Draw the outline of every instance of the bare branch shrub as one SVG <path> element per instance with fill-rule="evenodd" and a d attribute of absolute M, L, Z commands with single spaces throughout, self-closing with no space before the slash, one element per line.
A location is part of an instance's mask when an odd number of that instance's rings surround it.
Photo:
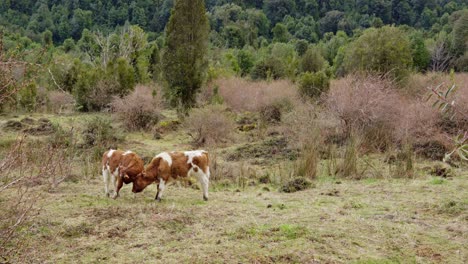
<path fill-rule="evenodd" d="M 362 78 L 358 76 L 350 76 L 333 82 L 331 89 L 326 99 L 326 106 L 331 113 L 342 121 L 342 128 L 345 135 L 349 136 L 352 130 L 364 135 L 366 146 L 380 150 L 385 149 L 391 139 L 394 139 L 394 133 L 396 126 L 395 122 L 401 117 L 403 101 L 392 86 L 392 83 L 382 78 L 369 76 Z"/>
<path fill-rule="evenodd" d="M 214 87 L 219 87 L 219 93 L 224 100 L 224 103 L 233 110 L 237 112 L 242 112 L 247 111 L 256 112 L 269 105 L 281 100 L 289 100 L 293 102 L 298 99 L 298 95 L 297 88 L 294 84 L 287 80 L 278 80 L 270 82 L 264 81 L 258 81 L 254 82 L 241 78 L 234 77 L 236 78 L 219 79 L 213 82 L 211 86 Z M 206 99 L 211 97 L 212 89 L 208 89 L 204 96 Z"/>
<path fill-rule="evenodd" d="M 70 93 L 62 91 L 52 91 L 48 93 L 48 109 L 54 113 L 60 114 L 73 112 L 75 104 L 75 100 L 74 98 Z"/>
<path fill-rule="evenodd" d="M 71 147 L 65 148 L 61 145 L 53 145 L 30 141 L 26 141 L 26 136 L 18 137 L 16 142 L 9 150 L 0 161 L 0 205 L 2 209 L 2 214 L 0 214 L 0 261 L 5 263 L 24 262 L 24 260 L 18 259 L 28 247 L 25 237 L 35 218 L 41 212 L 36 203 L 41 196 L 42 190 L 36 186 L 46 186 L 49 191 L 53 190 L 64 180 L 71 174 L 71 168 L 74 156 L 74 148 Z"/>
<path fill-rule="evenodd" d="M 204 108 L 198 109 L 194 109 L 189 116 L 184 121 L 184 126 L 188 131 L 189 135 L 193 138 L 193 142 L 196 146 L 215 145 L 228 142 L 232 138 L 235 127 L 235 122 L 228 112 L 221 106 L 215 105 L 211 105 Z"/>
<path fill-rule="evenodd" d="M 126 128 L 130 130 L 149 129 L 153 127 L 158 121 L 160 117 L 160 112 L 162 108 L 162 101 L 160 89 L 156 90 L 149 87 L 140 85 L 136 87 L 134 91 L 128 95 L 122 98 L 115 97 L 112 102 L 112 109 L 117 119 L 123 122 Z"/>

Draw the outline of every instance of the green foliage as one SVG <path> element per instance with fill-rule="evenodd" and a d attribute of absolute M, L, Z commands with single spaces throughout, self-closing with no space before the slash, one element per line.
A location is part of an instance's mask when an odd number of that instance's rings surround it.
<path fill-rule="evenodd" d="M 160 79 L 161 71 L 161 65 L 160 52 L 158 46 L 154 42 L 151 46 L 150 50 L 149 65 L 149 72 L 151 76 L 154 81 L 158 81 Z"/>
<path fill-rule="evenodd" d="M 301 60 L 301 68 L 302 72 L 316 72 L 320 71 L 324 69 L 326 65 L 326 62 L 317 47 L 310 47 L 307 51 L 303 56 Z"/>
<path fill-rule="evenodd" d="M 75 43 L 73 39 L 69 38 L 65 40 L 62 46 L 63 50 L 68 53 L 69 52 L 74 50 L 75 48 Z"/>
<path fill-rule="evenodd" d="M 340 48 L 348 44 L 349 40 L 349 38 L 345 32 L 343 31 L 339 31 L 335 34 L 328 33 L 323 37 L 325 37 L 325 41 L 326 41 L 324 46 L 325 50 L 325 54 L 324 56 L 330 64 L 333 64 L 336 57 Z"/>
<path fill-rule="evenodd" d="M 19 105 L 20 108 L 25 110 L 28 111 L 32 111 L 35 109 L 36 105 L 37 89 L 37 85 L 34 83 L 32 83 L 26 86 L 21 89 L 20 89 L 17 95 L 17 101 Z"/>
<path fill-rule="evenodd" d="M 313 98 L 319 97 L 320 95 L 328 90 L 330 86 L 330 82 L 329 78 L 324 71 L 314 72 L 316 73 L 307 72 L 303 73 L 299 78 L 299 90 L 301 95 Z"/>
<path fill-rule="evenodd" d="M 273 41 L 276 42 L 288 42 L 289 38 L 289 33 L 285 25 L 281 23 L 277 23 L 273 29 L 272 28 L 273 37 Z"/>
<path fill-rule="evenodd" d="M 372 28 L 365 31 L 357 40 L 350 44 L 344 59 L 345 67 L 347 72 L 361 71 L 377 73 L 383 75 L 394 77 L 397 81 L 401 81 L 406 78 L 412 65 L 411 45 L 405 33 L 400 28 L 386 26 L 378 29 Z"/>
<path fill-rule="evenodd" d="M 271 22 L 272 25 L 276 25 L 276 23 L 280 22 L 285 16 L 289 14 L 293 14 L 296 9 L 296 6 L 295 1 L 291 0 L 265 0 L 264 3 L 264 10 L 266 15 Z"/>
<path fill-rule="evenodd" d="M 296 51 L 297 52 L 299 56 L 303 56 L 308 49 L 308 45 L 309 45 L 307 41 L 302 39 L 300 40 L 299 40 L 295 43 L 295 47 Z"/>
<path fill-rule="evenodd" d="M 241 49 L 237 54 L 237 62 L 240 69 L 241 76 L 244 76 L 249 75 L 254 65 L 254 57 L 251 51 L 246 49 Z"/>
<path fill-rule="evenodd" d="M 282 78 L 286 76 L 286 70 L 282 61 L 279 59 L 275 57 L 268 57 L 268 58 L 258 61 L 253 68 L 251 74 L 252 79 L 256 80 L 263 79 L 278 79 Z"/>
<path fill-rule="evenodd" d="M 429 65 L 431 57 L 429 51 L 426 46 L 422 35 L 420 32 L 415 32 L 410 36 L 412 53 L 413 61 L 413 65 L 417 71 L 423 71 L 427 69 Z"/>
<path fill-rule="evenodd" d="M 164 77 L 168 85 L 167 94 L 172 104 L 186 110 L 195 104 L 195 97 L 205 79 L 208 64 L 206 56 L 208 45 L 208 21 L 205 12 L 205 6 L 203 0 L 185 1 L 175 1 L 174 8 L 166 30 L 166 42 L 162 58 L 163 72 Z"/>

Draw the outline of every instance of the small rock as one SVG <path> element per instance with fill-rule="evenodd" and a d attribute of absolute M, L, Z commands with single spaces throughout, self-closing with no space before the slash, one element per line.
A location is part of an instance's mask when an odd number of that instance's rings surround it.
<path fill-rule="evenodd" d="M 163 138 L 162 137 L 161 133 L 157 132 L 159 131 L 154 131 L 153 135 L 153 139 L 155 140 L 159 140 Z"/>

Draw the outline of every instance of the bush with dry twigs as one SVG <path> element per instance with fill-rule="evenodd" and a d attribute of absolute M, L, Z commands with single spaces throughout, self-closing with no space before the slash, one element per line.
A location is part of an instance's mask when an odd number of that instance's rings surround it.
<path fill-rule="evenodd" d="M 160 112 L 162 108 L 162 100 L 160 94 L 160 92 L 147 86 L 140 86 L 142 85 L 136 87 L 134 91 L 128 95 L 122 98 L 114 98 L 111 105 L 114 114 L 118 120 L 122 121 L 126 128 L 130 130 L 146 129 L 150 129 L 157 123 L 160 118 Z"/>
<path fill-rule="evenodd" d="M 71 94 L 67 92 L 63 91 L 55 90 L 57 91 L 51 91 L 47 94 L 48 98 L 47 106 L 48 110 L 54 113 L 60 114 L 73 112 L 75 105 L 75 100 Z"/>
<path fill-rule="evenodd" d="M 394 133 L 396 126 L 395 122 L 401 117 L 403 101 L 394 88 L 392 83 L 382 78 L 369 76 L 365 77 L 355 76 L 347 76 L 349 77 L 334 81 L 331 89 L 326 98 L 326 107 L 333 115 L 341 120 L 343 133 L 348 136 L 353 131 L 364 135 L 364 139 L 367 145 L 379 149 L 384 149 L 394 140 Z"/>
<path fill-rule="evenodd" d="M 219 87 L 219 94 L 222 98 L 225 104 L 233 110 L 237 112 L 243 112 L 247 111 L 252 112 L 256 112 L 279 101 L 289 100 L 291 102 L 298 100 L 298 96 L 297 87 L 291 82 L 287 80 L 265 81 L 257 81 L 255 82 L 240 78 L 229 78 L 225 79 L 218 79 L 211 84 L 212 87 Z M 204 98 L 211 98 L 212 89 L 208 89 L 205 93 Z"/>
<path fill-rule="evenodd" d="M 221 106 L 217 105 L 212 105 L 199 109 L 195 109 L 191 112 L 190 116 L 185 119 L 183 124 L 192 138 L 195 145 L 198 146 L 215 145 L 227 142 L 232 139 L 233 133 L 235 126 L 234 118 Z"/>
<path fill-rule="evenodd" d="M 381 151 L 386 149 L 391 145 L 400 145 L 403 141 L 408 140 L 415 142 L 428 140 L 439 133 L 437 123 L 441 116 L 433 109 L 419 98 L 410 99 L 402 97 L 391 81 L 377 77 L 368 76 L 364 77 L 358 76 L 347 76 L 349 77 L 334 81 L 331 89 L 326 98 L 326 105 L 328 110 L 336 117 L 341 120 L 341 127 L 344 134 L 348 136 L 351 131 L 355 131 L 363 136 L 363 144 L 367 147 Z"/>
<path fill-rule="evenodd" d="M 72 146 L 65 147 L 61 145 L 46 144 L 38 142 L 27 141 L 25 135 L 18 138 L 15 144 L 8 150 L 0 161 L 0 206 L 2 209 L 2 214 L 0 214 L 0 262 L 5 263 L 24 262 L 24 259 L 18 259 L 19 256 L 26 256 L 22 253 L 28 248 L 27 241 L 25 238 L 35 218 L 40 212 L 37 202 L 41 195 L 43 188 L 36 188 L 39 186 L 44 186 L 48 192 L 56 189 L 61 182 L 71 175 L 73 158 L 75 157 L 75 148 Z"/>

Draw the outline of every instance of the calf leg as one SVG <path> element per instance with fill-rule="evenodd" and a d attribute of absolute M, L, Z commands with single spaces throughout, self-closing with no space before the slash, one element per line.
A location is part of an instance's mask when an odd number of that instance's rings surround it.
<path fill-rule="evenodd" d="M 108 198 L 109 196 L 109 172 L 107 168 L 103 167 L 102 172 L 103 179 L 105 187 L 105 194 Z"/>
<path fill-rule="evenodd" d="M 162 195 L 165 187 L 165 183 L 164 179 L 161 179 L 159 184 L 158 185 L 158 189 L 156 197 L 156 200 L 161 201 Z"/>
<path fill-rule="evenodd" d="M 159 184 L 157 184 L 157 191 L 156 195 L 155 200 L 157 200 L 159 195 Z"/>
<path fill-rule="evenodd" d="M 118 171 L 118 167 L 113 173 L 112 172 L 110 176 L 111 178 L 111 182 L 113 189 L 114 192 L 117 188 L 116 183 L 117 185 L 116 180 L 119 176 Z M 114 193 L 113 197 L 114 199 L 115 194 L 115 193 Z"/>
<path fill-rule="evenodd" d="M 208 175 L 204 174 L 202 174 L 201 176 L 200 174 L 199 180 L 202 187 L 203 193 L 203 199 L 206 201 L 208 201 L 208 193 L 209 183 L 209 179 Z"/>
<path fill-rule="evenodd" d="M 119 197 L 119 192 L 123 185 L 123 181 L 121 177 L 119 176 L 117 176 L 117 183 L 115 187 L 115 192 L 112 198 L 115 199 L 118 197 Z"/>

